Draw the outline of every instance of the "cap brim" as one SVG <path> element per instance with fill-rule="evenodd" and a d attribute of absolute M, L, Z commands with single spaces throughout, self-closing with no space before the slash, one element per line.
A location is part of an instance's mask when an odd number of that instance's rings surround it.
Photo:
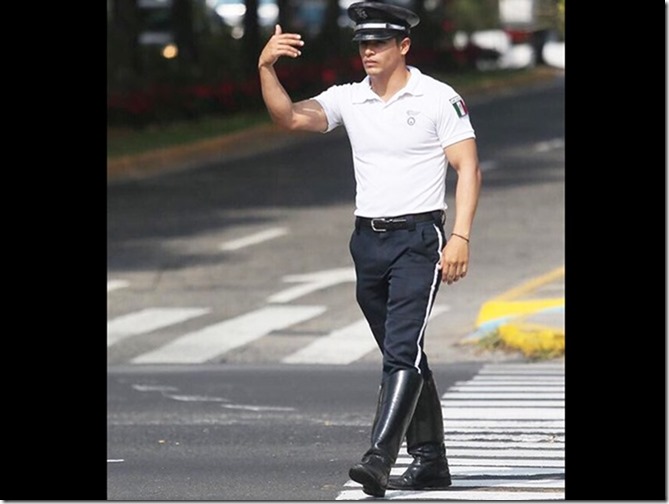
<path fill-rule="evenodd" d="M 364 41 L 383 40 L 387 40 L 395 37 L 399 35 L 405 35 L 404 33 L 399 31 L 393 30 L 380 30 L 370 30 L 369 31 L 363 30 L 356 32 L 351 41 Z"/>

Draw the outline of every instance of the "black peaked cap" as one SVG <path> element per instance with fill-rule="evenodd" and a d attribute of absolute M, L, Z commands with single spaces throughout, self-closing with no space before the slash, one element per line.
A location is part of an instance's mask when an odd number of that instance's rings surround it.
<path fill-rule="evenodd" d="M 358 2 L 350 5 L 347 11 L 349 18 L 355 22 L 353 41 L 376 40 L 385 40 L 400 34 L 408 35 L 411 27 L 417 26 L 420 21 L 419 17 L 412 11 L 398 5 L 380 2 Z"/>

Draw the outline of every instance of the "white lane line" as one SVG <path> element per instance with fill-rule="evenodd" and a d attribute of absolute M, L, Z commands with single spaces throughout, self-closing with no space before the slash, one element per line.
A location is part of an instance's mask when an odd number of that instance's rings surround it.
<path fill-rule="evenodd" d="M 564 459 L 553 460 L 543 459 L 534 459 L 526 458 L 522 459 L 510 458 L 486 458 L 482 459 L 476 458 L 455 457 L 453 458 L 448 458 L 449 467 L 454 466 L 468 465 L 473 466 L 483 465 L 509 467 L 548 467 L 559 468 L 564 472 L 565 464 Z"/>
<path fill-rule="evenodd" d="M 537 442 L 523 441 L 496 440 L 482 441 L 469 440 L 459 443 L 455 441 L 453 436 L 449 436 L 446 445 L 447 453 L 454 449 L 471 448 L 492 448 L 496 449 L 500 447 L 514 449 L 527 449 L 531 450 L 542 449 L 555 451 L 556 450 L 564 450 L 565 446 L 564 439 L 560 442 L 552 441 L 539 441 Z"/>
<path fill-rule="evenodd" d="M 532 501 L 561 500 L 565 500 L 565 493 L 560 491 L 543 492 L 537 491 L 529 492 L 509 491 L 505 492 L 486 490 L 477 491 L 471 490 L 445 490 L 411 491 L 388 490 L 385 494 L 385 500 L 406 500 L 473 501 L 483 502 L 484 501 L 502 501 L 509 500 Z M 369 500 L 373 498 L 363 493 L 362 490 L 345 490 L 338 495 L 336 500 Z"/>
<path fill-rule="evenodd" d="M 565 142 L 563 138 L 555 138 L 547 141 L 539 142 L 533 147 L 536 152 L 547 152 L 556 149 L 565 147 Z"/>
<path fill-rule="evenodd" d="M 521 371 L 552 370 L 558 369 L 563 373 L 565 369 L 565 363 L 562 361 L 553 361 L 549 362 L 538 362 L 508 363 L 488 363 L 481 371 L 490 372 L 488 371 L 496 370 L 499 372 L 514 371 L 512 370 Z"/>
<path fill-rule="evenodd" d="M 547 433 L 543 434 L 539 433 L 535 434 L 519 433 L 505 433 L 507 434 L 495 433 L 482 432 L 476 433 L 449 434 L 447 446 L 459 445 L 476 446 L 480 441 L 481 445 L 488 442 L 494 443 L 503 442 L 507 445 L 513 445 L 516 443 L 526 445 L 540 444 L 549 446 L 555 443 L 559 446 L 565 443 L 565 436 Z"/>
<path fill-rule="evenodd" d="M 108 280 L 107 285 L 107 291 L 108 293 L 115 290 L 128 287 L 129 286 L 129 282 L 124 280 Z"/>
<path fill-rule="evenodd" d="M 549 419 L 553 420 L 565 418 L 564 408 L 545 408 L 541 407 L 529 408 L 511 408 L 497 407 L 493 408 L 479 407 L 462 407 L 450 408 L 446 403 L 442 408 L 442 412 L 444 420 L 459 419 L 474 419 L 478 420 L 485 419 L 514 420 L 544 420 Z"/>
<path fill-rule="evenodd" d="M 515 385 L 509 386 L 479 386 L 467 385 L 465 386 L 457 385 L 449 388 L 449 391 L 454 392 L 462 391 L 475 392 L 523 392 L 532 393 L 553 392 L 559 392 L 564 393 L 565 389 L 564 385 L 531 386 L 519 386 Z"/>
<path fill-rule="evenodd" d="M 447 399 L 443 406 L 448 407 L 468 408 L 475 407 L 551 407 L 564 408 L 566 401 L 554 400 L 498 400 L 489 399 L 485 400 L 469 399 L 457 400 L 451 399 Z"/>
<path fill-rule="evenodd" d="M 269 306 L 222 322 L 182 336 L 160 348 L 138 356 L 132 359 L 131 363 L 202 363 L 215 358 L 235 348 L 247 344 L 268 334 L 272 331 L 282 329 L 320 315 L 327 309 L 322 306 Z"/>
<path fill-rule="evenodd" d="M 528 386 L 547 385 L 562 385 L 566 382 L 564 376 L 546 377 L 532 379 L 528 379 L 524 377 L 516 377 L 498 378 L 487 376 L 489 377 L 477 377 L 468 382 L 459 382 L 455 385 L 460 385 L 467 383 L 480 386 L 483 385 L 514 385 L 519 386 L 524 384 Z"/>
<path fill-rule="evenodd" d="M 288 275 L 283 277 L 283 282 L 296 282 L 300 284 L 274 294 L 267 298 L 267 301 L 271 303 L 286 303 L 316 291 L 328 288 L 342 283 L 351 282 L 355 282 L 356 278 L 355 269 L 352 267 L 344 267 L 304 274 Z"/>
<path fill-rule="evenodd" d="M 298 364 L 313 364 L 317 363 L 326 364 L 344 365 L 349 364 L 361 358 L 378 347 L 366 320 L 363 319 L 344 327 L 314 341 L 308 345 L 282 359 L 283 363 Z M 449 306 L 433 306 L 431 317 L 447 311 Z"/>
<path fill-rule="evenodd" d="M 446 448 L 448 460 L 454 459 L 471 457 L 492 459 L 511 458 L 515 459 L 528 458 L 537 458 L 564 459 L 565 455 L 563 447 L 559 448 L 549 449 L 542 448 L 538 449 L 529 449 L 507 448 L 505 444 L 497 443 L 502 446 L 493 449 L 487 448 Z M 413 460 L 410 456 L 402 457 L 398 456 L 397 463 L 405 462 L 408 464 Z"/>
<path fill-rule="evenodd" d="M 533 399 L 565 399 L 565 392 L 535 392 L 531 394 L 524 392 L 498 392 L 494 391 L 486 392 L 477 392 L 457 391 L 455 392 L 449 392 L 442 395 L 443 399 L 453 400 L 460 399 L 525 399 L 529 397 Z"/>
<path fill-rule="evenodd" d="M 297 364 L 308 364 L 313 363 L 345 365 L 357 360 L 376 348 L 376 343 L 366 320 L 364 319 L 344 327 L 316 340 L 308 345 L 282 359 L 282 363 Z"/>
<path fill-rule="evenodd" d="M 451 472 L 452 480 L 452 485 L 448 490 L 454 490 L 464 487 L 471 487 L 524 488 L 548 488 L 552 489 L 565 487 L 565 479 L 541 479 L 523 480 L 496 478 L 473 478 L 469 479 L 463 478 L 457 479 Z M 344 486 L 348 488 L 361 488 L 360 484 L 350 480 Z M 394 468 L 390 471 L 392 476 L 401 475 L 405 468 Z M 554 473 L 554 470 L 549 470 Z"/>
<path fill-rule="evenodd" d="M 445 433 L 477 433 L 482 431 L 490 433 L 522 433 L 530 431 L 534 433 L 564 434 L 565 425 L 565 421 L 541 421 L 532 423 L 527 421 L 522 422 L 501 420 L 495 421 L 470 420 L 461 421 L 449 420 L 446 424 Z"/>
<path fill-rule="evenodd" d="M 124 459 L 107 459 L 107 462 L 110 463 L 115 463 L 124 462 Z"/>
<path fill-rule="evenodd" d="M 149 332 L 187 320 L 210 312 L 210 309 L 200 308 L 149 308 L 114 318 L 107 323 L 107 345 L 110 346 L 120 341 L 129 337 Z"/>
<path fill-rule="evenodd" d="M 246 410 L 251 411 L 257 412 L 266 411 L 281 411 L 285 412 L 289 411 L 293 411 L 296 409 L 292 407 L 266 406 L 253 405 L 235 404 L 222 404 L 221 407 L 228 409 Z"/>
<path fill-rule="evenodd" d="M 478 376 L 498 375 L 506 378 L 512 375 L 528 375 L 532 377 L 557 376 L 564 376 L 564 369 L 551 369 L 547 368 L 542 370 L 532 369 L 510 369 L 507 371 L 504 370 L 484 368 L 479 372 Z"/>
<path fill-rule="evenodd" d="M 231 251 L 238 250 L 242 248 L 264 242 L 287 234 L 288 228 L 278 227 L 276 228 L 272 228 L 265 230 L 237 239 L 222 243 L 219 248 L 224 251 Z"/>

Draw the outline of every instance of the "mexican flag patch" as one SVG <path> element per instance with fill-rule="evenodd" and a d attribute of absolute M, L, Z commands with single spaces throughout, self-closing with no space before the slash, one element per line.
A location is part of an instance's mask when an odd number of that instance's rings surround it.
<path fill-rule="evenodd" d="M 464 101 L 461 97 L 455 97 L 450 100 L 450 102 L 454 108 L 458 116 L 458 117 L 462 118 L 468 114 L 468 110 Z"/>

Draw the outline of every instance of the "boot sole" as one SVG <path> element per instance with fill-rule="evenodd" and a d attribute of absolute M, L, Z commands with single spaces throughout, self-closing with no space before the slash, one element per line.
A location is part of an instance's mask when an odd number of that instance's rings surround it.
<path fill-rule="evenodd" d="M 384 497 L 386 489 L 381 486 L 373 476 L 362 469 L 353 467 L 349 471 L 349 478 L 363 485 L 363 492 L 369 495 L 377 497 Z"/>

